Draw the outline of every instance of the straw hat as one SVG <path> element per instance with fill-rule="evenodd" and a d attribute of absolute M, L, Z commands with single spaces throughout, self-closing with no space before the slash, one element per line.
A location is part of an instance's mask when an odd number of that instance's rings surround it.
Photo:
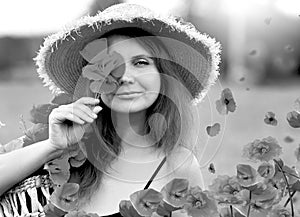
<path fill-rule="evenodd" d="M 131 27 L 139 28 L 153 35 L 158 36 L 162 40 L 174 62 L 186 68 L 189 72 L 179 74 L 184 84 L 191 94 L 193 98 L 193 104 L 199 102 L 205 95 L 210 86 L 215 82 L 219 74 L 218 67 L 220 60 L 220 43 L 206 34 L 201 33 L 191 24 L 178 19 L 172 16 L 164 16 L 156 13 L 142 6 L 128 3 L 122 3 L 110 7 L 92 17 L 88 16 L 82 18 L 70 26 L 59 32 L 49 36 L 45 40 L 35 59 L 37 65 L 39 77 L 43 79 L 43 82 L 53 93 L 58 94 L 62 92 L 73 94 L 78 81 L 81 76 L 82 70 L 86 62 L 79 52 L 90 42 L 100 37 L 106 33 L 114 29 Z"/>

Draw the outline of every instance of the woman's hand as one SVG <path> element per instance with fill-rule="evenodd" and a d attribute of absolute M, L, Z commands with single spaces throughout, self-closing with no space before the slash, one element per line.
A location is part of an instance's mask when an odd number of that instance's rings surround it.
<path fill-rule="evenodd" d="M 97 117 L 97 114 L 103 109 L 99 106 L 95 106 L 92 110 L 88 105 L 93 106 L 98 104 L 100 100 L 90 97 L 83 97 L 73 103 L 59 106 L 58 108 L 53 109 L 49 116 L 49 141 L 52 147 L 57 150 L 65 149 L 74 144 L 80 141 L 83 136 L 86 129 Z"/>

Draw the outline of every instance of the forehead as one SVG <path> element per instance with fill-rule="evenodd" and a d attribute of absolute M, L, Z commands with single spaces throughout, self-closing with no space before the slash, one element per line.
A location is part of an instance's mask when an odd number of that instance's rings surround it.
<path fill-rule="evenodd" d="M 115 51 L 119 53 L 124 57 L 126 58 L 127 57 L 129 58 L 133 56 L 140 55 L 144 55 L 151 56 L 149 52 L 147 51 L 145 47 L 134 38 L 132 38 L 124 36 L 114 35 L 115 36 L 110 36 L 108 39 L 108 47 L 109 51 Z"/>

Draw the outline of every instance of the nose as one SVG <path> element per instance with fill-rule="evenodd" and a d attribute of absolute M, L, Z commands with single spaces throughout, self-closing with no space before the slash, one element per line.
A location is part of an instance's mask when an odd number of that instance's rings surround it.
<path fill-rule="evenodd" d="M 130 84 L 134 83 L 135 79 L 133 75 L 128 71 L 131 71 L 127 69 L 127 66 L 126 69 L 123 75 L 119 80 L 119 84 L 121 85 L 126 84 Z"/>

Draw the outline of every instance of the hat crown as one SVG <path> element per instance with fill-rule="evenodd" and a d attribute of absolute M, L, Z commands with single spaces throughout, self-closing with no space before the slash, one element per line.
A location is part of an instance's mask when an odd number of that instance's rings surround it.
<path fill-rule="evenodd" d="M 97 15 L 95 16 L 99 16 L 99 14 L 101 14 L 100 16 L 104 15 L 105 14 L 114 14 L 118 17 L 142 17 L 146 15 L 154 14 L 154 11 L 151 10 L 142 6 L 142 5 L 127 3 L 119 3 L 121 4 L 116 4 L 109 7 L 104 10 Z"/>

